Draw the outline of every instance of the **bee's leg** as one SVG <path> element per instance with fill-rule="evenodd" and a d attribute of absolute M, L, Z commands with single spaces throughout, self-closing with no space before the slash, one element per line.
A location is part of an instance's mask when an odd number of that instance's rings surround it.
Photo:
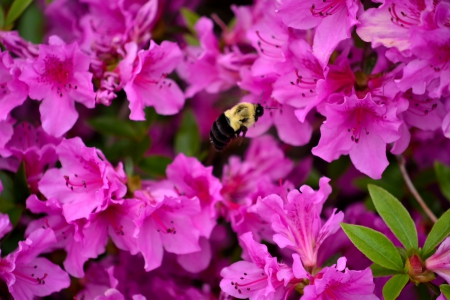
<path fill-rule="evenodd" d="M 245 137 L 246 133 L 248 129 L 247 127 L 243 126 L 241 126 L 239 130 L 239 131 L 243 133 L 243 134 L 240 140 L 239 145 L 240 146 L 242 142 Z"/>

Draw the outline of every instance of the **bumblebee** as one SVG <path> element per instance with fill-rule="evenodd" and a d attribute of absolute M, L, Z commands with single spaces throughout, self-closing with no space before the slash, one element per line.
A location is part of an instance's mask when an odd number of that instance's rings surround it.
<path fill-rule="evenodd" d="M 216 150 L 219 151 L 223 150 L 232 140 L 236 138 L 242 133 L 244 138 L 249 127 L 255 124 L 258 120 L 264 113 L 264 108 L 259 104 L 243 102 L 238 104 L 221 114 L 213 124 L 210 133 L 210 140 Z"/>

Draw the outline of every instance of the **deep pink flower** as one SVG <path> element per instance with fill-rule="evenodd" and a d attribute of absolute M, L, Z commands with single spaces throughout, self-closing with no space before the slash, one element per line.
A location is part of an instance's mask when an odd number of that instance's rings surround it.
<path fill-rule="evenodd" d="M 171 79 L 166 78 L 182 60 L 182 54 L 177 44 L 166 41 L 162 42 L 160 46 L 151 40 L 149 50 L 138 50 L 136 43 L 130 43 L 124 46 L 127 52 L 126 58 L 119 63 L 119 70 L 122 84 L 125 91 L 130 102 L 129 107 L 131 111 L 130 119 L 135 120 L 145 120 L 144 108 L 148 106 L 153 106 L 158 114 L 166 115 L 170 115 L 178 113 L 184 104 L 185 99 L 183 93 L 175 82 Z"/>
<path fill-rule="evenodd" d="M 2 130 L 0 130 L 0 155 L 5 156 L 7 157 L 11 155 L 11 152 L 9 150 L 5 149 L 6 144 L 7 144 L 13 135 L 14 131 L 13 126 L 15 122 L 14 118 L 8 117 L 6 120 L 0 121 L 0 128 L 2 128 Z"/>
<path fill-rule="evenodd" d="M 198 243 L 200 234 L 194 225 L 194 218 L 200 213 L 200 203 L 197 197 L 189 198 L 185 196 L 179 196 L 177 192 L 173 189 L 172 183 L 165 181 L 151 185 L 145 190 L 139 190 L 134 193 L 135 197 L 143 203 L 140 207 L 139 216 L 135 221 L 137 227 L 134 235 L 137 240 L 137 247 L 144 257 L 145 261 L 144 267 L 147 272 L 161 266 L 163 255 L 163 248 L 169 252 L 177 254 L 186 254 L 200 251 L 201 249 Z"/>
<path fill-rule="evenodd" d="M 58 147 L 56 151 L 59 157 L 62 167 L 61 169 L 51 169 L 47 171 L 39 182 L 38 187 L 42 194 L 49 198 L 54 197 L 62 204 L 63 212 L 66 219 L 69 223 L 77 219 L 84 218 L 88 219 L 91 214 L 105 209 L 109 203 L 108 199 L 120 199 L 126 194 L 126 187 L 124 184 L 126 177 L 123 171 L 121 163 L 115 170 L 106 159 L 101 151 L 95 148 L 87 148 L 79 137 L 67 140 L 64 139 Z"/>
<path fill-rule="evenodd" d="M 288 26 L 298 29 L 306 30 L 307 29 L 316 28 L 313 46 L 313 52 L 323 67 L 327 66 L 329 58 L 340 41 L 351 37 L 351 29 L 357 22 L 356 15 L 360 6 L 359 2 L 351 0 L 341 0 L 327 1 L 317 0 L 311 1 L 299 0 L 282 0 L 277 12 L 284 23 Z"/>
<path fill-rule="evenodd" d="M 57 241 L 52 229 L 41 229 L 35 231 L 24 241 L 19 242 L 18 249 L 0 261 L 0 276 L 6 283 L 10 292 L 15 299 L 20 300 L 25 300 L 32 299 L 36 296 L 42 297 L 61 290 L 70 286 L 70 280 L 68 274 L 59 267 L 45 258 L 36 257 Z"/>
<path fill-rule="evenodd" d="M 450 239 L 448 236 L 440 245 L 437 249 L 436 252 L 425 261 L 425 265 L 427 269 L 436 273 L 447 281 L 447 283 L 450 283 Z"/>
<path fill-rule="evenodd" d="M 90 59 L 87 55 L 81 52 L 76 43 L 68 45 L 65 45 L 58 37 L 54 36 L 49 38 L 49 45 L 39 45 L 39 55 L 37 59 L 25 65 L 19 79 L 27 84 L 30 90 L 29 93 L 30 98 L 37 100 L 43 100 L 40 106 L 40 110 L 42 125 L 43 129 L 49 134 L 57 137 L 61 136 L 69 130 L 75 123 L 78 117 L 78 113 L 75 109 L 75 101 L 82 103 L 89 108 L 93 108 L 95 104 L 95 95 L 93 91 L 92 78 L 92 74 L 88 72 Z"/>
<path fill-rule="evenodd" d="M 336 232 L 340 228 L 339 223 L 343 220 L 344 214 L 335 210 L 327 221 L 323 225 L 320 216 L 323 204 L 331 192 L 331 187 L 328 183 L 329 179 L 323 176 L 319 182 L 320 189 L 317 192 L 308 186 L 304 185 L 298 190 L 292 190 L 284 200 L 277 195 L 271 195 L 259 200 L 255 206 L 256 211 L 262 218 L 271 223 L 272 227 L 275 232 L 273 239 L 280 248 L 290 248 L 299 254 L 304 265 L 308 267 L 316 266 L 318 250 L 325 239 Z"/>
<path fill-rule="evenodd" d="M 222 199 L 220 192 L 223 186 L 218 179 L 212 175 L 212 167 L 205 167 L 195 158 L 185 156 L 181 152 L 166 169 L 167 178 L 173 186 L 177 192 L 189 198 L 197 197 L 200 202 L 201 210 L 193 220 L 195 227 L 199 230 L 201 235 L 209 238 L 212 230 L 216 224 L 216 212 L 215 207 L 218 201 Z"/>
<path fill-rule="evenodd" d="M 382 173 L 389 163 L 386 157 L 386 144 L 393 142 L 400 138 L 399 128 L 402 123 L 397 117 L 397 109 L 394 105 L 386 104 L 378 104 L 373 101 L 370 92 L 363 99 L 359 99 L 354 95 L 347 97 L 337 94 L 333 95 L 335 99 L 330 101 L 326 106 L 326 115 L 327 119 L 321 127 L 321 138 L 318 145 L 312 151 L 313 154 L 329 162 L 333 161 L 343 154 L 349 154 L 352 161 L 357 169 L 375 179 L 380 179 Z"/>
<path fill-rule="evenodd" d="M 220 274 L 223 278 L 220 283 L 221 289 L 230 295 L 237 298 L 242 299 L 248 298 L 252 300 L 261 299 L 282 299 L 286 292 L 285 286 L 283 280 L 277 277 L 282 269 L 290 269 L 286 265 L 277 263 L 276 258 L 272 257 L 267 250 L 267 246 L 255 242 L 252 233 L 248 232 L 240 237 L 251 261 L 240 261 L 235 263 L 230 266 L 223 269 Z"/>

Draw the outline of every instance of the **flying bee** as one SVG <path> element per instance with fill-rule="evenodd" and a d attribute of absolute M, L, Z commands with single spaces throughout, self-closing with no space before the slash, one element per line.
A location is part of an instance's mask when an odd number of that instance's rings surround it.
<path fill-rule="evenodd" d="M 258 120 L 264 113 L 264 108 L 259 104 L 257 104 L 242 102 L 222 113 L 213 124 L 210 133 L 210 140 L 216 150 L 219 151 L 223 150 L 232 140 L 236 138 L 242 133 L 244 138 L 249 127 L 255 124 Z"/>

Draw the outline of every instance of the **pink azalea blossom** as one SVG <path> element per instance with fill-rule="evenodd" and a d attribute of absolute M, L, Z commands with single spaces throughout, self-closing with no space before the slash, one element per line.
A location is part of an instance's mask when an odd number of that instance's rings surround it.
<path fill-rule="evenodd" d="M 57 137 L 61 136 L 74 126 L 79 114 L 75 109 L 75 101 L 82 103 L 89 108 L 93 108 L 95 104 L 95 95 L 93 91 L 92 78 L 92 74 L 88 72 L 90 59 L 86 54 L 82 53 L 76 44 L 65 45 L 58 37 L 54 36 L 49 39 L 49 45 L 39 45 L 39 55 L 37 59 L 26 64 L 19 79 L 24 82 L 29 86 L 29 97 L 36 100 L 42 100 L 40 107 L 41 120 L 43 129 L 49 134 Z"/>
<path fill-rule="evenodd" d="M 59 267 L 45 258 L 37 256 L 57 241 L 52 229 L 41 229 L 35 231 L 24 241 L 19 242 L 18 248 L 12 253 L 0 261 L 0 276 L 6 283 L 10 292 L 15 299 L 20 300 L 25 300 L 32 299 L 36 296 L 42 297 L 47 296 L 64 288 L 70 287 L 70 280 L 68 274 Z"/>
<path fill-rule="evenodd" d="M 386 157 L 386 144 L 393 142 L 400 138 L 399 128 L 402 123 L 397 117 L 397 108 L 392 105 L 375 103 L 370 93 L 362 99 L 358 99 L 355 95 L 348 97 L 344 97 L 338 94 L 334 95 L 335 100 L 331 100 L 326 106 L 326 115 L 327 119 L 321 127 L 321 138 L 318 145 L 312 151 L 313 154 L 329 162 L 333 161 L 343 154 L 349 154 L 352 161 L 357 169 L 375 179 L 380 179 L 382 173 L 389 163 Z"/>
<path fill-rule="evenodd" d="M 285 269 L 290 268 L 285 265 L 277 263 L 276 258 L 272 257 L 269 253 L 266 246 L 255 242 L 252 233 L 249 232 L 239 237 L 243 243 L 251 261 L 240 261 L 235 263 L 230 266 L 223 269 L 220 274 L 223 278 L 220 283 L 221 289 L 230 295 L 237 298 L 242 299 L 248 298 L 252 300 L 261 299 L 282 299 L 287 292 L 283 280 L 279 277 Z"/>
<path fill-rule="evenodd" d="M 139 216 L 135 221 L 137 227 L 134 234 L 137 240 L 137 247 L 144 257 L 145 261 L 144 267 L 147 272 L 161 266 L 163 255 L 163 248 L 169 252 L 177 254 L 186 254 L 200 251 L 201 249 L 198 243 L 199 239 L 200 233 L 194 226 L 194 218 L 200 211 L 200 202 L 197 197 L 189 198 L 185 196 L 181 196 L 173 189 L 173 185 L 167 181 L 153 184 L 144 190 L 139 190 L 134 193 L 135 197 L 142 202 L 140 207 Z"/>
<path fill-rule="evenodd" d="M 320 1 L 316 0 L 312 1 L 282 0 L 277 12 L 283 22 L 288 26 L 298 29 L 306 30 L 307 29 L 316 28 L 315 33 L 313 47 L 313 52 L 323 67 L 327 65 L 332 52 L 333 52 L 340 41 L 351 37 L 351 28 L 358 23 L 356 16 L 361 3 L 351 0 Z"/>
<path fill-rule="evenodd" d="M 0 155 L 5 156 L 7 157 L 11 155 L 11 152 L 5 148 L 6 145 L 12 137 L 14 132 L 14 130 L 13 126 L 15 122 L 16 121 L 12 118 L 8 116 L 7 120 L 0 121 L 0 128 L 2 128 L 2 130 L 0 130 Z M 1 163 L 0 161 L 0 165 L 1 167 Z"/>
<path fill-rule="evenodd" d="M 56 152 L 56 146 L 60 143 L 61 139 L 55 138 L 44 132 L 41 127 L 36 128 L 25 122 L 16 126 L 12 137 L 7 146 L 13 157 L 17 159 L 18 163 L 23 163 L 27 180 L 31 193 L 38 193 L 38 182 L 42 176 L 44 171 L 47 166 L 52 166 L 58 159 Z"/>
<path fill-rule="evenodd" d="M 448 236 L 440 245 L 437 249 L 436 252 L 425 261 L 425 265 L 427 269 L 436 273 L 443 278 L 450 284 L 450 239 Z"/>
<path fill-rule="evenodd" d="M 450 47 L 449 43 L 450 37 L 450 28 L 445 27 L 432 30 L 415 31 L 411 38 L 411 53 L 417 57 L 407 64 L 403 71 L 403 77 L 396 83 L 403 92 L 411 88 L 413 93 L 421 95 L 428 91 L 429 96 L 435 98 L 450 94 Z"/>
<path fill-rule="evenodd" d="M 320 247 L 324 240 L 329 236 L 333 234 L 340 228 L 339 223 L 343 220 L 344 214 L 335 210 L 330 217 L 323 225 L 320 216 L 323 204 L 331 192 L 331 187 L 328 183 L 329 179 L 323 176 L 319 182 L 320 189 L 317 192 L 308 186 L 304 185 L 298 190 L 291 191 L 284 200 L 277 195 L 271 195 L 257 201 L 255 208 L 257 212 L 262 218 L 271 223 L 272 227 L 275 232 L 273 239 L 280 248 L 290 248 L 299 254 L 304 265 L 308 267 L 314 267 L 317 263 L 317 254 Z"/>
<path fill-rule="evenodd" d="M 8 215 L 0 213 L 0 239 L 2 238 L 8 233 L 12 230 L 12 225 L 11 223 Z M 0 194 L 2 193 L 3 187 L 0 180 Z"/>
<path fill-rule="evenodd" d="M 304 294 L 301 299 L 312 300 L 316 300 L 338 299 L 343 300 L 364 299 L 377 300 L 379 298 L 373 294 L 375 286 L 372 274 L 370 267 L 362 271 L 354 271 L 346 268 L 346 258 L 344 257 L 339 258 L 336 264 L 330 267 L 323 268 L 320 272 L 313 276 L 307 273 L 303 267 L 300 258 L 297 254 L 293 254 L 294 263 L 293 264 L 293 272 L 296 278 L 308 278 L 311 283 L 304 288 Z"/>
<path fill-rule="evenodd" d="M 205 167 L 195 158 L 187 157 L 181 152 L 166 169 L 167 178 L 174 187 L 177 192 L 189 198 L 197 197 L 200 200 L 201 212 L 192 220 L 202 236 L 209 238 L 212 230 L 216 224 L 216 212 L 215 207 L 218 201 L 222 199 L 220 192 L 223 186 L 218 179 L 212 175 L 212 167 Z"/>
<path fill-rule="evenodd" d="M 23 104 L 27 98 L 28 94 L 28 85 L 18 79 L 21 73 L 19 67 L 15 65 L 14 61 L 11 57 L 8 52 L 1 52 L 0 57 L 0 121 L 5 121 L 12 109 Z"/>
<path fill-rule="evenodd" d="M 148 106 L 153 106 L 158 114 L 166 115 L 170 115 L 178 113 L 184 104 L 184 97 L 183 93 L 175 82 L 171 79 L 166 78 L 182 60 L 182 54 L 177 44 L 165 41 L 160 46 L 151 40 L 149 50 L 138 50 L 136 43 L 130 43 L 125 46 L 127 56 L 119 64 L 119 70 L 122 84 L 125 91 L 130 102 L 129 107 L 131 111 L 130 119 L 135 120 L 146 120 L 143 109 Z"/>
<path fill-rule="evenodd" d="M 126 177 L 123 171 L 121 163 L 115 170 L 106 159 L 101 151 L 95 148 L 87 148 L 79 137 L 67 140 L 65 138 L 57 148 L 56 152 L 62 165 L 61 169 L 54 169 L 47 170 L 38 184 L 39 190 L 48 198 L 55 197 L 62 205 L 63 213 L 66 219 L 69 223 L 75 220 L 82 218 L 88 219 L 91 214 L 105 209 L 109 203 L 108 199 L 120 199 L 126 194 L 126 187 L 124 184 Z"/>

